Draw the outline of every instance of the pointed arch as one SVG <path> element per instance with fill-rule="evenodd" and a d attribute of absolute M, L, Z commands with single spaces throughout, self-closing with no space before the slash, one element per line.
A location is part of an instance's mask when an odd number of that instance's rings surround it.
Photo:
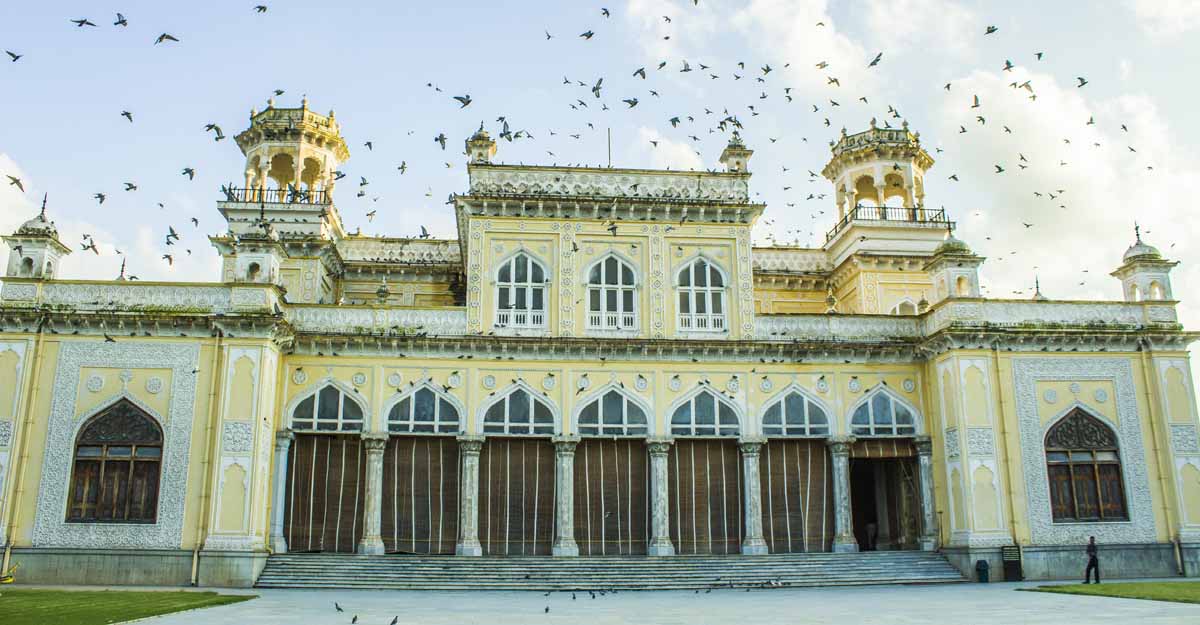
<path fill-rule="evenodd" d="M 427 379 L 421 382 L 411 385 L 405 390 L 396 393 L 385 402 L 382 414 L 382 421 L 387 431 L 393 434 L 456 434 L 461 432 L 464 424 L 463 419 L 466 414 L 465 408 L 458 399 Z"/>
<path fill-rule="evenodd" d="M 549 436 L 561 433 L 560 418 L 557 406 L 545 395 L 535 389 L 523 380 L 518 380 L 496 393 L 492 400 L 482 406 L 476 422 L 480 434 Z"/>
<path fill-rule="evenodd" d="M 670 429 L 672 435 L 689 437 L 740 436 L 743 430 L 744 413 L 736 403 L 716 392 L 706 385 L 701 385 L 676 400 L 671 406 L 668 412 L 671 416 Z"/>
<path fill-rule="evenodd" d="M 129 397 L 122 396 L 113 401 L 107 402 L 80 423 L 76 432 L 66 515 L 67 523 L 152 523 L 156 522 L 165 437 L 161 421 Z"/>
<path fill-rule="evenodd" d="M 582 436 L 629 436 L 642 437 L 654 435 L 656 427 L 653 408 L 646 400 L 615 383 L 611 382 L 593 391 L 581 400 L 572 415 L 572 430 Z"/>
<path fill-rule="evenodd" d="M 325 377 L 310 386 L 288 405 L 287 413 L 291 429 L 298 431 L 337 432 L 360 432 L 366 429 L 366 417 L 369 413 L 366 401 L 353 387 L 331 377 Z"/>
<path fill-rule="evenodd" d="M 1129 521 L 1129 515 L 1126 500 L 1119 436 L 1115 427 L 1077 401 L 1052 420 L 1045 429 L 1043 446 L 1046 458 L 1052 522 L 1096 522 Z"/>
<path fill-rule="evenodd" d="M 917 408 L 891 389 L 885 384 L 881 383 L 863 393 L 862 397 L 852 406 L 847 420 L 849 434 L 860 438 L 877 437 L 911 437 L 924 433 L 923 417 Z"/>
<path fill-rule="evenodd" d="M 586 328 L 590 330 L 634 330 L 638 324 L 638 294 L 639 276 L 634 264 L 613 249 L 589 265 L 585 270 L 588 306 L 586 321 Z"/>
<path fill-rule="evenodd" d="M 699 253 L 675 268 L 673 280 L 677 291 L 676 311 L 677 315 L 677 329 L 686 332 L 727 332 L 727 291 L 730 285 L 729 277 L 725 270 L 714 260 L 703 253 Z"/>
<path fill-rule="evenodd" d="M 889 314 L 894 316 L 909 315 L 913 315 L 917 314 L 917 306 L 910 298 L 906 297 L 896 303 L 889 312 Z"/>
<path fill-rule="evenodd" d="M 829 416 L 833 413 L 823 401 L 810 391 L 793 382 L 766 401 L 760 419 L 760 432 L 766 437 L 827 437 L 831 435 L 833 426 Z"/>
<path fill-rule="evenodd" d="M 493 272 L 495 317 L 495 327 L 500 328 L 544 328 L 547 324 L 547 303 L 550 275 L 546 263 L 522 246 L 497 263 Z"/>

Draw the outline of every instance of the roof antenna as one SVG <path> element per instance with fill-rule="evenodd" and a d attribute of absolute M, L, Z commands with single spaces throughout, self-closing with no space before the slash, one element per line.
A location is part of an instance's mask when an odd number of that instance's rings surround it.
<path fill-rule="evenodd" d="M 1135 221 L 1135 226 L 1134 224 L 1136 242 L 1141 244 L 1140 233 L 1140 228 L 1139 224 Z"/>

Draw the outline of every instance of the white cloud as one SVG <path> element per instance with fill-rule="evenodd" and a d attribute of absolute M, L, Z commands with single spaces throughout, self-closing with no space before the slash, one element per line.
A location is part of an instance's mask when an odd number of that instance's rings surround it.
<path fill-rule="evenodd" d="M 867 15 L 867 22 L 871 39 L 880 42 L 881 47 L 889 53 L 916 50 L 926 57 L 929 49 L 936 49 L 942 54 L 962 55 L 973 48 L 974 43 L 983 32 L 984 26 L 976 13 L 963 5 L 947 0 L 870 0 Z"/>
<path fill-rule="evenodd" d="M 871 91 L 871 76 L 866 70 L 868 55 L 864 48 L 844 34 L 839 32 L 833 19 L 829 14 L 826 0 L 754 0 L 734 15 L 732 22 L 745 39 L 766 58 L 792 63 L 795 70 L 791 76 L 804 86 L 825 88 L 828 76 L 836 76 L 844 86 L 853 84 L 859 93 Z M 816 72 L 814 65 L 822 62 L 829 63 L 829 68 Z"/>
<path fill-rule="evenodd" d="M 696 5 L 687 0 L 629 0 L 624 16 L 640 34 L 638 40 L 645 52 L 653 59 L 672 61 L 678 66 L 681 60 L 704 49 L 709 38 L 719 30 L 720 23 L 711 4 L 707 2 Z M 670 17 L 671 21 L 664 20 L 664 16 Z"/>
<path fill-rule="evenodd" d="M 1125 81 L 1132 77 L 1133 66 L 1131 60 L 1122 58 L 1118 61 L 1118 74 L 1121 80 Z"/>
<path fill-rule="evenodd" d="M 1171 150 L 1168 127 L 1150 98 L 1129 95 L 1094 103 L 1075 87 L 1059 85 L 1052 77 L 1019 68 L 1011 73 L 977 71 L 954 81 L 956 95 L 945 98 L 935 118 L 941 121 L 935 133 L 948 138 L 942 171 L 930 174 L 930 205 L 938 206 L 937 190 L 954 184 L 955 203 L 951 205 L 960 226 L 959 236 L 989 258 L 984 268 L 991 297 L 1029 297 L 1034 275 L 1040 275 L 1044 294 L 1054 299 L 1120 299 L 1119 281 L 1106 275 L 1120 264 L 1121 255 L 1133 238 L 1133 221 L 1141 221 L 1145 238 L 1171 257 L 1184 255 L 1197 227 L 1174 190 L 1200 184 L 1200 166 Z M 1010 88 L 1010 82 L 1028 80 L 1034 84 L 1039 99 L 1030 102 L 1024 90 Z M 1183 302 L 1182 316 L 1200 322 L 1200 302 Z M 1175 282 L 1200 280 L 1200 273 L 1186 267 Z M 983 106 L 973 110 L 966 102 L 977 93 Z M 951 173 L 959 175 L 959 184 L 945 180 Z M 1006 168 L 1004 174 L 995 174 L 995 164 Z M 976 114 L 984 116 L 986 125 L 977 124 Z M 967 134 L 959 134 L 959 125 L 967 127 Z"/>
<path fill-rule="evenodd" d="M 704 162 L 689 143 L 664 138 L 657 130 L 641 126 L 638 131 L 638 141 L 632 148 L 633 153 L 644 154 L 648 152 L 650 159 L 650 167 L 660 169 L 685 170 L 705 170 Z M 658 142 L 656 148 L 650 141 Z"/>
<path fill-rule="evenodd" d="M 1173 39 L 1192 30 L 1200 29 L 1200 3 L 1195 0 L 1133 0 L 1132 4 L 1136 19 L 1141 28 L 1153 37 L 1168 40 Z"/>

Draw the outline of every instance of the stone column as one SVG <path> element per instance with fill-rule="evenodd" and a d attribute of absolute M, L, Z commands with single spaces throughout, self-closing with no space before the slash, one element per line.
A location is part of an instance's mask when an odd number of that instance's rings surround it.
<path fill-rule="evenodd" d="M 359 554 L 380 555 L 386 551 L 381 538 L 383 457 L 389 436 L 382 433 L 367 433 L 362 435 L 362 441 L 367 453 L 364 513 L 364 532 L 357 549 Z"/>
<path fill-rule="evenodd" d="M 921 510 L 921 522 L 920 545 L 922 550 L 932 551 L 937 549 L 937 531 L 934 510 L 934 489 L 932 463 L 932 442 L 929 436 L 920 436 L 915 439 L 919 464 L 919 491 Z"/>
<path fill-rule="evenodd" d="M 651 523 L 651 535 L 647 553 L 651 556 L 671 556 L 676 553 L 670 539 L 669 530 L 668 460 L 668 456 L 671 440 L 648 440 L 647 446 L 650 457 Z"/>
<path fill-rule="evenodd" d="M 574 522 L 573 518 L 574 506 L 573 494 L 574 470 L 574 457 L 576 446 L 580 440 L 576 437 L 560 436 L 553 440 L 556 451 L 555 494 L 555 528 L 552 549 L 552 556 L 579 556 L 579 550 L 574 537 Z"/>
<path fill-rule="evenodd" d="M 270 546 L 273 553 L 281 554 L 287 552 L 287 546 L 284 534 L 284 519 L 286 504 L 286 492 L 287 470 L 290 446 L 294 436 L 291 430 L 284 430 L 276 433 L 274 454 L 274 481 L 273 490 Z"/>
<path fill-rule="evenodd" d="M 484 440 L 483 436 L 466 435 L 458 437 L 461 464 L 460 485 L 460 534 L 455 553 L 460 556 L 482 556 L 482 548 L 478 537 L 479 458 Z"/>
<path fill-rule="evenodd" d="M 835 514 L 835 536 L 833 544 L 833 552 L 858 552 L 858 545 L 853 532 L 852 518 L 850 500 L 849 455 L 851 446 L 854 441 L 853 437 L 827 439 L 827 444 L 831 452 L 833 472 L 833 487 Z"/>
<path fill-rule="evenodd" d="M 742 460 L 744 480 L 743 491 L 744 495 L 745 535 L 741 550 L 743 555 L 763 555 L 769 553 L 768 546 L 763 538 L 761 499 L 761 481 L 759 469 L 760 451 L 765 439 L 743 439 L 739 444 Z"/>

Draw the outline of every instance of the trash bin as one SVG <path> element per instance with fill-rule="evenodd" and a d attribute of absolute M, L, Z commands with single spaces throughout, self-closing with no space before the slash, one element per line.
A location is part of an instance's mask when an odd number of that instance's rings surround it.
<path fill-rule="evenodd" d="M 990 564 L 985 560 L 981 559 L 976 561 L 975 568 L 978 582 L 983 583 L 989 582 L 989 574 Z"/>

